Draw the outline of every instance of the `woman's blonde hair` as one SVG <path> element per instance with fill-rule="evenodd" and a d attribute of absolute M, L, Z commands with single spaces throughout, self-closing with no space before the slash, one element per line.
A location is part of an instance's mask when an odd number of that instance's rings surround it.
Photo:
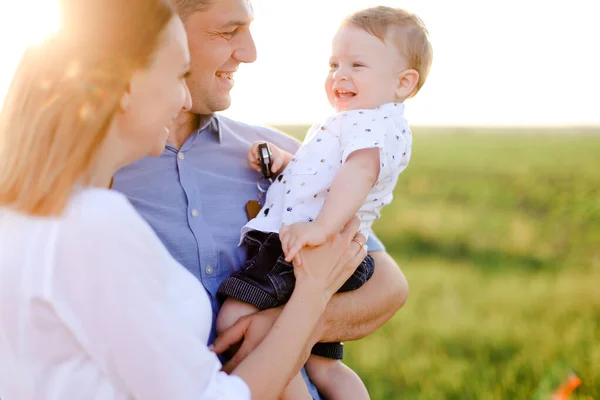
<path fill-rule="evenodd" d="M 167 0 L 61 0 L 62 17 L 60 30 L 40 45 L 27 49 L 17 69 L 0 113 L 0 207 L 5 206 L 30 215 L 45 216 L 60 215 L 76 185 L 89 184 L 89 171 L 105 138 L 108 127 L 134 72 L 149 65 L 163 30 L 175 13 L 174 6 Z"/>

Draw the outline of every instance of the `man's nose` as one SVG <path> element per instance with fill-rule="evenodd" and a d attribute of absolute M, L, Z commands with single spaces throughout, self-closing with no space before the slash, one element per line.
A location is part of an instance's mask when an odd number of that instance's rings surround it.
<path fill-rule="evenodd" d="M 249 30 L 245 34 L 240 36 L 238 46 L 236 50 L 234 51 L 233 58 L 237 61 L 241 63 L 252 63 L 256 61 L 257 56 L 257 52 L 254 40 Z"/>

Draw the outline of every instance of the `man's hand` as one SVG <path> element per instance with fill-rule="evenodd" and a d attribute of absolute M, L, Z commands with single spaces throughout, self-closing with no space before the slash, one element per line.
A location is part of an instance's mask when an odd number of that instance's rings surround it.
<path fill-rule="evenodd" d="M 285 260 L 290 263 L 293 259 L 295 265 L 301 265 L 302 263 L 301 257 L 299 253 L 302 248 L 306 246 L 310 246 L 315 247 L 324 244 L 328 239 L 328 233 L 324 227 L 315 221 L 311 222 L 303 222 L 297 223 L 281 228 L 279 233 L 283 251 L 286 256 Z"/>
<path fill-rule="evenodd" d="M 233 325 L 218 336 L 213 343 L 212 348 L 218 355 L 223 353 L 232 346 L 242 341 L 241 345 L 232 359 L 223 366 L 223 371 L 230 373 L 256 348 L 268 333 L 281 312 L 281 307 L 277 308 L 269 309 L 242 317 Z"/>
<path fill-rule="evenodd" d="M 248 152 L 248 162 L 251 168 L 261 173 L 259 152 L 258 148 L 260 144 L 267 143 L 271 152 L 272 162 L 272 166 L 271 171 L 275 176 L 285 166 L 286 162 L 286 157 L 287 153 L 279 148 L 273 144 L 269 142 L 261 141 L 257 141 L 252 144 Z"/>

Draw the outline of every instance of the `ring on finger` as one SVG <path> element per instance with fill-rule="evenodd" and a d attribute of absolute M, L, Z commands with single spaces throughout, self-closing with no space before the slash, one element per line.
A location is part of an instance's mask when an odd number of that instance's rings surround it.
<path fill-rule="evenodd" d="M 358 239 L 354 238 L 353 240 L 352 238 L 352 242 L 354 242 L 358 244 L 359 244 L 360 248 L 359 252 L 364 247 L 365 243 L 360 242 Z"/>

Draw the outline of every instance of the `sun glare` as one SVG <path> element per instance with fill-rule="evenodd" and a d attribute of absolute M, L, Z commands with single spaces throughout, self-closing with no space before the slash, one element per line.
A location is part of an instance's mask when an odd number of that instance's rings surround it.
<path fill-rule="evenodd" d="M 2 61 L 0 65 L 0 105 L 2 105 L 8 86 L 11 80 L 15 69 L 23 53 L 28 46 L 40 44 L 46 38 L 60 29 L 60 12 L 58 0 L 31 0 L 29 1 L 15 1 L 3 3 L 0 7 L 0 52 Z"/>
<path fill-rule="evenodd" d="M 27 32 L 24 37 L 27 45 L 35 45 L 41 43 L 46 38 L 60 29 L 60 12 L 58 4 L 56 0 L 36 0 L 34 5 L 29 5 L 38 11 L 34 14 L 30 15 Z"/>

